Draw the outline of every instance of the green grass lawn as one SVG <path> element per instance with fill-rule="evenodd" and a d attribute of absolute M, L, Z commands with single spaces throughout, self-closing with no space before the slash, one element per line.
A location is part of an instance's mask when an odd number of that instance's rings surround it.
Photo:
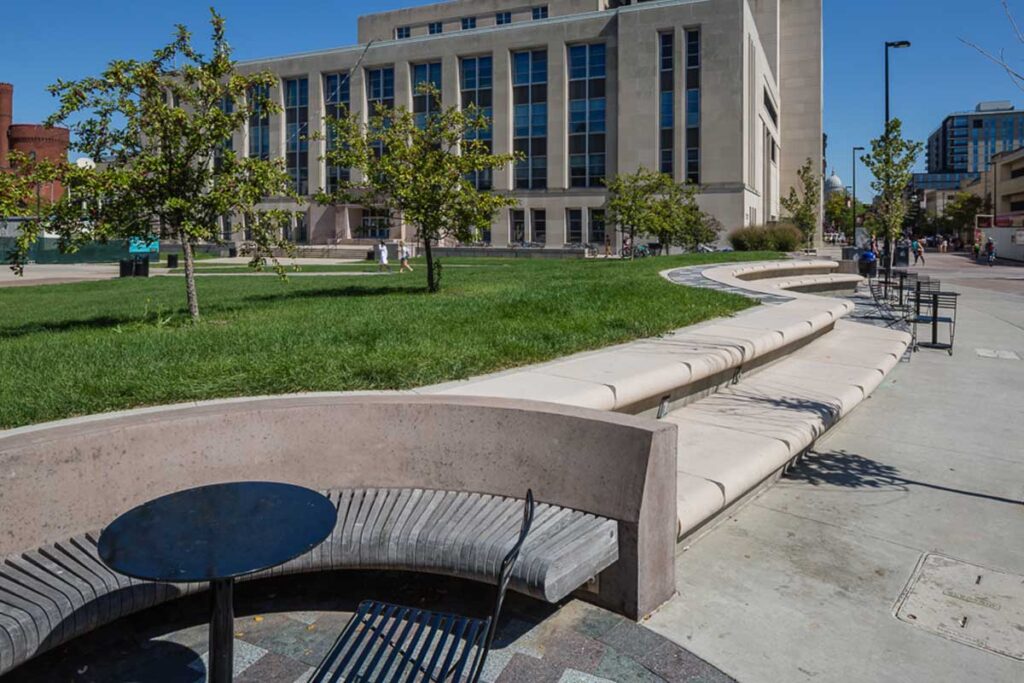
<path fill-rule="evenodd" d="M 752 305 L 746 298 L 671 284 L 658 276 L 659 269 L 700 263 L 771 258 L 775 255 L 752 253 L 673 256 L 627 262 L 614 261 L 450 260 L 465 267 L 445 269 L 441 294 L 426 295 L 423 273 L 362 278 L 296 277 L 283 282 L 275 278 L 232 277 L 200 278 L 198 284 L 203 323 L 191 325 L 185 319 L 183 279 L 171 277 L 0 289 L 0 429 L 117 409 L 211 398 L 310 391 L 404 389 L 505 369 L 661 333 L 713 317 L 727 315 Z"/>

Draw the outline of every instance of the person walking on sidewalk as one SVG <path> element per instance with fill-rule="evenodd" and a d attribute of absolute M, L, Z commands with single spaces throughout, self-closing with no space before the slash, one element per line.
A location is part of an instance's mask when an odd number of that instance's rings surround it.
<path fill-rule="evenodd" d="M 392 272 L 388 261 L 388 249 L 385 241 L 381 239 L 378 246 L 378 272 Z"/>
<path fill-rule="evenodd" d="M 911 243 L 911 250 L 914 256 L 914 265 L 916 266 L 920 260 L 921 264 L 925 264 L 924 253 L 924 249 L 922 243 L 919 239 L 915 238 Z"/>
<path fill-rule="evenodd" d="M 994 243 L 992 239 L 989 239 L 985 246 L 985 253 L 987 258 L 987 262 L 990 267 L 994 265 L 996 258 L 996 251 Z"/>

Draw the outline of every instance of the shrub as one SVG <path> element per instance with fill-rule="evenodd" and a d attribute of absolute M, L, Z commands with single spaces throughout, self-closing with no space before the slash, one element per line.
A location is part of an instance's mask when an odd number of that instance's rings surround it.
<path fill-rule="evenodd" d="M 730 234 L 729 240 L 734 249 L 738 251 L 777 251 L 788 252 L 797 250 L 802 242 L 802 236 L 798 229 L 789 224 L 775 224 L 767 226 L 750 226 L 737 229 Z"/>

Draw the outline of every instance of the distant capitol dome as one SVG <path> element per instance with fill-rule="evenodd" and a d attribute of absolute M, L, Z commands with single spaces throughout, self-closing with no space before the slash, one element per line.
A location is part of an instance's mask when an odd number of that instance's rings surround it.
<path fill-rule="evenodd" d="M 825 194 L 831 194 L 837 192 L 845 192 L 845 186 L 842 180 L 833 169 L 833 174 L 826 180 L 825 187 Z"/>

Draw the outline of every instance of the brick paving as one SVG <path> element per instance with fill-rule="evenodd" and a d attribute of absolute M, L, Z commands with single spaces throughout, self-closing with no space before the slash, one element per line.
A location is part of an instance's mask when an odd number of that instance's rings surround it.
<path fill-rule="evenodd" d="M 298 576 L 239 585 L 236 590 L 235 669 L 237 683 L 302 683 L 309 680 L 317 663 L 327 654 L 360 599 L 377 598 L 426 608 L 480 615 L 489 608 L 494 589 L 479 584 L 440 577 L 379 572 L 371 573 L 339 572 L 308 576 Z M 482 677 L 488 683 L 728 683 L 734 680 L 686 650 L 641 625 L 581 601 L 572 599 L 554 607 L 510 592 L 493 649 Z M 200 595 L 148 610 L 84 636 L 21 667 L 4 678 L 4 683 L 166 683 L 177 682 L 198 683 L 205 680 L 207 647 L 206 598 Z"/>

